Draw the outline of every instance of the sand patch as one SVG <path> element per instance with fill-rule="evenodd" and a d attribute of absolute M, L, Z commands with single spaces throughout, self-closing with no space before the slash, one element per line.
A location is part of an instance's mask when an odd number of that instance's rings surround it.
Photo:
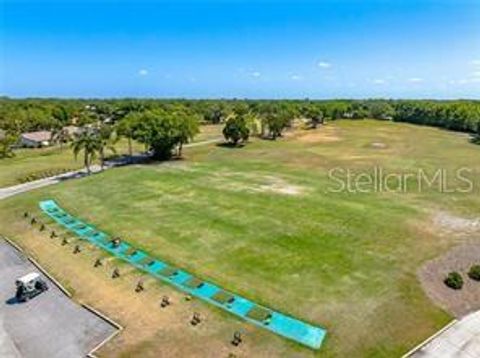
<path fill-rule="evenodd" d="M 420 282 L 427 295 L 434 303 L 458 317 L 468 314 L 470 312 L 480 309 L 480 282 L 475 281 L 470 279 L 467 274 L 471 266 L 475 264 L 480 264 L 480 242 L 475 244 L 466 244 L 455 247 L 446 254 L 428 262 L 420 268 L 417 274 Z M 465 284 L 461 290 L 454 290 L 447 287 L 442 281 L 450 271 L 458 271 L 462 276 Z"/>

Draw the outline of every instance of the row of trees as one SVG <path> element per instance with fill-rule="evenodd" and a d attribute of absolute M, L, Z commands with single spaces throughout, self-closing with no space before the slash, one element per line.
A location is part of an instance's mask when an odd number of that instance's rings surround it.
<path fill-rule="evenodd" d="M 394 107 L 395 111 L 393 116 L 394 120 L 404 122 L 440 127 L 453 130 L 470 132 L 480 134 L 480 102 L 475 101 L 397 101 Z"/>
<path fill-rule="evenodd" d="M 5 130 L 21 132 L 64 126 L 73 120 L 79 125 L 92 123 L 100 119 L 108 119 L 114 122 L 131 112 L 139 112 L 160 110 L 167 111 L 173 108 L 182 108 L 186 111 L 196 114 L 201 121 L 209 123 L 220 123 L 225 122 L 230 114 L 240 106 L 247 107 L 251 112 L 259 113 L 265 108 L 271 107 L 285 109 L 297 116 L 302 115 L 313 117 L 321 112 L 323 118 L 333 119 L 350 118 L 361 118 L 392 119 L 429 124 L 440 125 L 454 129 L 471 130 L 471 122 L 478 122 L 480 101 L 466 100 L 444 101 L 422 100 L 383 100 L 379 99 L 363 100 L 256 100 L 184 100 L 128 99 L 97 100 L 75 99 L 10 99 L 3 96 L 0 100 L 0 128 Z M 468 124 L 461 123 L 466 117 Z"/>
<path fill-rule="evenodd" d="M 182 147 L 197 134 L 199 123 L 226 123 L 224 131 L 225 138 L 235 144 L 247 140 L 252 135 L 274 140 L 282 135 L 283 131 L 292 125 L 295 118 L 302 118 L 307 121 L 309 127 L 315 128 L 326 120 L 371 118 L 430 125 L 475 133 L 480 137 L 480 101 L 380 100 L 243 100 L 168 100 L 140 99 L 89 100 L 31 99 L 18 99 L 0 98 L 0 139 L 0 149 L 9 147 L 13 138 L 23 132 L 35 130 L 50 130 L 60 143 L 65 142 L 65 125 L 87 126 L 91 128 L 106 125 L 113 128 L 118 134 L 127 137 L 131 146 L 133 140 L 144 143 L 146 148 L 158 159 L 167 159 L 173 155 L 181 155 Z"/>

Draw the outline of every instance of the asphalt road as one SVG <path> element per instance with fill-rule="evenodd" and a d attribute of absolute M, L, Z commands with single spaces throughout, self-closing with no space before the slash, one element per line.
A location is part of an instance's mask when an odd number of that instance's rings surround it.
<path fill-rule="evenodd" d="M 15 291 L 15 279 L 27 273 L 38 271 L 29 261 L 4 241 L 0 239 L 0 358 L 7 358 L 32 357 L 39 358 L 66 358 L 85 357 L 94 347 L 115 332 L 116 328 L 106 322 L 66 297 L 52 282 L 47 279 L 49 290 L 25 303 L 19 303 L 14 299 Z"/>

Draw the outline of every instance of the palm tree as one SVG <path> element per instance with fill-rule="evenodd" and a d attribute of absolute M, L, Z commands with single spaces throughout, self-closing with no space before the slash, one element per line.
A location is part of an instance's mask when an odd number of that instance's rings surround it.
<path fill-rule="evenodd" d="M 78 135 L 75 139 L 72 144 L 73 153 L 76 159 L 79 153 L 82 151 L 84 152 L 84 164 L 87 170 L 88 175 L 91 173 L 90 166 L 92 162 L 100 151 L 101 146 L 101 142 L 99 136 L 94 132 L 90 130 L 87 130 Z"/>
<path fill-rule="evenodd" d="M 105 158 L 105 154 L 106 150 L 110 150 L 114 155 L 116 152 L 115 145 L 118 140 L 118 137 L 115 130 L 111 126 L 107 125 L 102 125 L 98 130 L 99 148 L 98 152 L 100 157 L 101 165 L 101 169 L 104 169 Z"/>

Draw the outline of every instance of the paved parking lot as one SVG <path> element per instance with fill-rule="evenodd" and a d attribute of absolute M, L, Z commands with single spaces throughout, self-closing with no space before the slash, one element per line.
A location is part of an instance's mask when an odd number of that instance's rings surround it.
<path fill-rule="evenodd" d="M 0 357 L 5 358 L 29 357 L 44 358 L 85 357 L 87 353 L 115 331 L 114 327 L 66 297 L 53 283 L 47 280 L 50 289 L 46 292 L 25 303 L 17 303 L 14 298 L 15 292 L 15 279 L 29 272 L 39 272 L 29 261 L 0 238 Z"/>

